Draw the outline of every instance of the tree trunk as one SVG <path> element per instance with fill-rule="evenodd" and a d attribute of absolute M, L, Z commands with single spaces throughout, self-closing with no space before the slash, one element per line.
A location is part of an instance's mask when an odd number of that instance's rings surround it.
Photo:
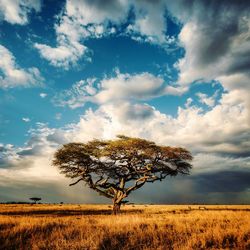
<path fill-rule="evenodd" d="M 113 214 L 115 215 L 119 213 L 120 211 L 120 209 L 121 203 L 114 202 L 113 205 Z"/>

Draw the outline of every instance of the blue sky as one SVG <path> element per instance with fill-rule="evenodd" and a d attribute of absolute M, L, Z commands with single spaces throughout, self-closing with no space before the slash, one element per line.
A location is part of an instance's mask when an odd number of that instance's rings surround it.
<path fill-rule="evenodd" d="M 131 1 L 76 1 L 72 0 L 60 1 L 37 0 L 11 1 L 0 0 L 0 178 L 2 183 L 0 187 L 0 200 L 24 199 L 30 195 L 39 195 L 50 201 L 57 199 L 72 202 L 98 202 L 100 198 L 91 193 L 83 196 L 80 188 L 67 187 L 68 181 L 51 166 L 51 160 L 56 149 L 64 143 L 72 141 L 85 141 L 95 138 L 114 138 L 117 133 L 147 138 L 166 145 L 187 147 L 194 154 L 194 168 L 191 176 L 167 181 L 163 184 L 157 184 L 160 191 L 156 200 L 154 191 L 143 190 L 132 198 L 144 202 L 201 202 L 230 203 L 249 202 L 250 194 L 250 177 L 249 154 L 250 150 L 249 79 L 250 51 L 248 39 L 250 32 L 249 4 L 244 1 L 233 2 L 223 1 L 218 2 L 212 1 L 175 1 L 160 0 L 154 3 L 145 0 Z M 20 190 L 26 193 L 20 198 Z M 171 189 L 167 196 L 164 190 Z M 230 187 L 227 192 L 222 186 Z M 186 190 L 183 194 L 179 186 Z M 49 190 L 50 196 L 46 198 Z"/>

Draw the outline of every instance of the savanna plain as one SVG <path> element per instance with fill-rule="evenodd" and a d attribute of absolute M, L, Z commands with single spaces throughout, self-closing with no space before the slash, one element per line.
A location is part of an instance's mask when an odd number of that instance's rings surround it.
<path fill-rule="evenodd" d="M 0 204 L 0 249 L 8 250 L 9 249 L 17 250 L 53 249 L 57 250 L 66 249 L 104 249 L 108 250 L 117 249 L 250 249 L 250 206 L 246 205 L 207 205 L 203 206 L 197 205 L 127 205 L 123 206 L 120 215 L 111 215 L 111 206 L 107 205 L 90 205 L 64 204 L 60 205 L 44 204 L 27 204 L 23 205 L 15 204 Z"/>

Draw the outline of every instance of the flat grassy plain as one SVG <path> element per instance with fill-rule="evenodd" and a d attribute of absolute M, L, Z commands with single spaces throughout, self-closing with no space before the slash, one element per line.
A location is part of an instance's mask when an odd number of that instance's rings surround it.
<path fill-rule="evenodd" d="M 117 215 L 111 215 L 111 207 L 108 205 L 50 205 L 46 204 L 30 205 L 2 205 L 0 207 L 0 249 L 9 250 L 7 249 L 19 250 L 54 249 L 58 250 L 67 249 L 104 249 L 108 250 L 117 249 L 217 249 L 250 249 L 250 206 L 242 205 L 232 206 L 226 205 L 220 206 L 216 205 L 203 205 L 200 210 L 198 205 L 129 205 L 123 206 L 121 214 Z"/>

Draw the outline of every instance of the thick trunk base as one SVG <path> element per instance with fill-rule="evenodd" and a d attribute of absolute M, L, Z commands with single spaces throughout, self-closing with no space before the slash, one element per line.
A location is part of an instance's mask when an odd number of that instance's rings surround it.
<path fill-rule="evenodd" d="M 115 215 L 119 213 L 120 211 L 121 204 L 117 203 L 114 203 L 113 206 L 113 214 Z"/>

